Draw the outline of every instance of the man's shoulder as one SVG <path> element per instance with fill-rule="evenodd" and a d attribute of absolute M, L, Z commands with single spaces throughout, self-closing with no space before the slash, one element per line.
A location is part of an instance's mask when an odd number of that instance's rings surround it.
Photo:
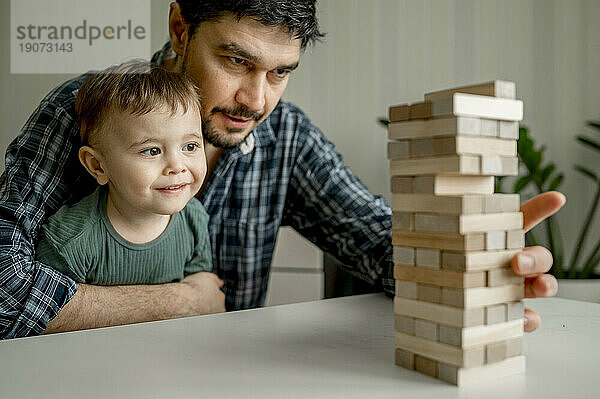
<path fill-rule="evenodd" d="M 281 100 L 269 117 L 267 121 L 268 127 L 279 140 L 292 137 L 296 140 L 300 139 L 314 133 L 319 132 L 305 112 L 299 107 L 293 103 Z"/>
<path fill-rule="evenodd" d="M 51 90 L 41 101 L 42 104 L 50 104 L 57 108 L 62 108 L 69 111 L 74 111 L 76 95 L 83 84 L 94 72 L 89 72 L 68 80 Z"/>

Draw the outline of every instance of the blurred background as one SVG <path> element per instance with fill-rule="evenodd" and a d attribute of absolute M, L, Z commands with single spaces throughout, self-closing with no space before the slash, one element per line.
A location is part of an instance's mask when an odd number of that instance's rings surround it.
<path fill-rule="evenodd" d="M 600 154 L 576 142 L 576 135 L 586 135 L 599 141 L 600 136 L 586 125 L 586 121 L 600 118 L 600 2 L 596 0 L 321 0 L 318 5 L 321 28 L 327 33 L 324 42 L 306 50 L 299 68 L 292 76 L 284 98 L 299 105 L 335 145 L 347 164 L 373 192 L 390 200 L 389 173 L 386 155 L 387 132 L 376 120 L 386 116 L 389 105 L 422 100 L 424 92 L 497 79 L 516 81 L 518 98 L 524 101 L 525 115 L 522 124 L 527 126 L 536 146 L 545 145 L 544 163 L 553 162 L 565 176 L 560 189 L 568 196 L 568 203 L 556 218 L 563 235 L 566 256 L 570 255 L 595 193 L 596 185 L 572 168 L 575 163 L 586 166 L 589 170 L 600 172 Z M 10 1 L 0 1 L 2 56 L 0 60 L 0 151 L 5 152 L 6 147 L 18 134 L 27 117 L 47 92 L 74 75 L 10 74 Z M 151 41 L 153 50 L 159 49 L 168 38 L 167 18 L 170 0 L 153 0 L 148 2 L 152 12 Z M 588 233 L 592 244 L 600 237 L 599 222 L 592 222 Z M 531 188 L 521 193 L 523 199 L 535 191 Z M 512 190 L 512 182 L 507 182 L 504 190 Z M 297 264 L 293 272 L 304 273 Z M 278 269 L 276 256 L 273 268 Z M 313 270 L 323 270 L 320 264 Z M 306 243 L 299 241 L 298 248 Z"/>

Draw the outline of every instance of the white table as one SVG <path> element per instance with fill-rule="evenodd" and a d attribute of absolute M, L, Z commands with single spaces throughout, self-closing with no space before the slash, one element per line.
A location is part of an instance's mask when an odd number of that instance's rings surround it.
<path fill-rule="evenodd" d="M 397 367 L 393 364 L 394 343 L 392 300 L 381 294 L 373 294 L 216 315 L 5 341 L 0 342 L 0 398 L 197 398 L 204 397 L 227 398 L 470 398 L 600 398 L 600 305 L 559 299 L 527 301 L 544 317 L 542 326 L 537 332 L 525 335 L 525 353 L 527 357 L 527 374 L 459 388 L 426 376 Z"/>

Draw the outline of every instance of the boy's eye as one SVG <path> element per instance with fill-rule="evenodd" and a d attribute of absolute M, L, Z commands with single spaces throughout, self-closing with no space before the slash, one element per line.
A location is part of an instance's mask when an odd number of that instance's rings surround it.
<path fill-rule="evenodd" d="M 161 152 L 162 151 L 158 148 L 155 147 L 151 148 L 141 151 L 142 154 L 148 156 L 156 156 L 160 154 Z"/>
<path fill-rule="evenodd" d="M 183 151 L 193 152 L 194 151 L 198 148 L 199 148 L 199 145 L 195 143 L 188 143 L 183 147 Z"/>

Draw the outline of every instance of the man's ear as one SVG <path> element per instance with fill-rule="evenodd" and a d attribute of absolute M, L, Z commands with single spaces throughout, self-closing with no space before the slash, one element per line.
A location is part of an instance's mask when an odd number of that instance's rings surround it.
<path fill-rule="evenodd" d="M 171 46 L 175 53 L 182 57 L 183 57 L 188 39 L 189 24 L 186 23 L 181 13 L 180 5 L 176 2 L 170 3 L 169 24 L 169 30 Z"/>
<path fill-rule="evenodd" d="M 88 146 L 82 146 L 79 150 L 78 154 L 80 161 L 87 171 L 97 180 L 98 184 L 103 185 L 107 184 L 109 180 L 105 170 L 103 168 L 100 154 L 94 149 Z"/>

